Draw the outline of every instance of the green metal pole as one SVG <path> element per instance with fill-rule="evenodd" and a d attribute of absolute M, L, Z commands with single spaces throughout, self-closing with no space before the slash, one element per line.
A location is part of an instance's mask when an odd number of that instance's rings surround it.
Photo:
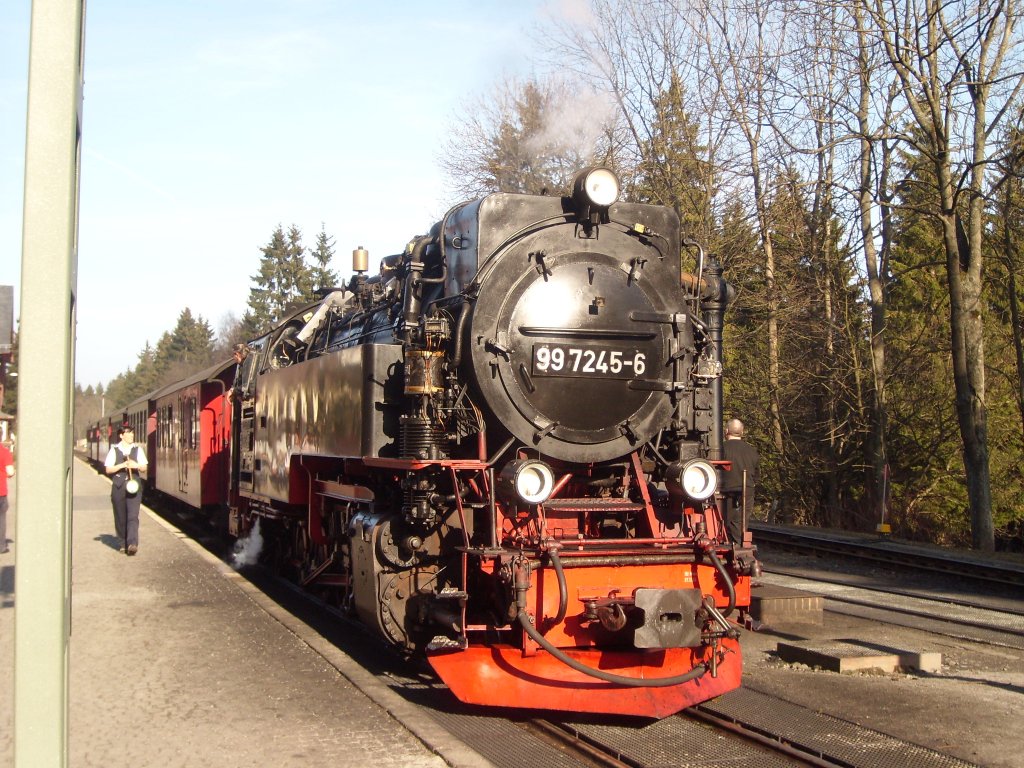
<path fill-rule="evenodd" d="M 19 339 L 18 504 L 16 528 L 14 752 L 16 768 L 45 768 L 67 765 L 68 699 L 68 670 L 70 627 L 70 540 L 72 419 L 79 173 L 81 122 L 84 12 L 82 0 L 35 0 L 32 4 L 27 115 Z"/>

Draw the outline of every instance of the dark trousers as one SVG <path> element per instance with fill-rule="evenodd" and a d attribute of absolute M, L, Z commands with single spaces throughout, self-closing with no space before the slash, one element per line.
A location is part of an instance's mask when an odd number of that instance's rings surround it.
<path fill-rule="evenodd" d="M 6 495 L 5 496 L 0 497 L 0 552 L 4 552 L 8 549 L 6 536 L 7 522 L 7 513 L 9 505 Z"/>
<path fill-rule="evenodd" d="M 125 546 L 138 545 L 138 533 L 139 517 L 142 494 L 141 487 L 138 493 L 131 495 L 127 494 L 124 483 L 119 484 L 115 482 L 112 486 L 111 498 L 113 509 L 116 535 L 125 542 Z"/>
<path fill-rule="evenodd" d="M 725 519 L 726 530 L 730 541 L 737 544 L 743 544 L 744 528 L 744 517 L 742 505 L 743 499 L 742 491 L 723 492 L 723 511 Z M 752 495 L 748 489 L 747 500 L 747 519 L 749 520 L 753 505 Z"/>

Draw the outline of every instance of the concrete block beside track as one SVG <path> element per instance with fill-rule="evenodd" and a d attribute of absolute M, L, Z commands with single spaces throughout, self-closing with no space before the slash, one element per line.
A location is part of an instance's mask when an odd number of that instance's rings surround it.
<path fill-rule="evenodd" d="M 779 643 L 777 649 L 778 657 L 789 663 L 798 663 L 840 673 L 874 670 L 889 673 L 904 670 L 914 670 L 930 673 L 941 672 L 943 654 L 936 652 L 925 652 L 891 648 L 864 643 L 852 640 L 837 640 L 824 643 Z"/>
<path fill-rule="evenodd" d="M 793 623 L 822 625 L 823 620 L 824 598 L 820 595 L 795 589 L 772 585 L 760 585 L 752 588 L 750 613 L 753 618 L 763 624 L 771 626 Z"/>

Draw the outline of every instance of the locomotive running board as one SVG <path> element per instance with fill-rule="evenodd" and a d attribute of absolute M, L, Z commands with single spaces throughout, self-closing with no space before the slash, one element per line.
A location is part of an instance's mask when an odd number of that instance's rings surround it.
<path fill-rule="evenodd" d="M 524 657 L 521 649 L 508 646 L 472 646 L 465 651 L 429 653 L 427 658 L 435 671 L 459 700 L 469 704 L 563 711 L 605 713 L 662 718 L 739 687 L 742 667 L 739 641 L 726 638 L 718 646 L 726 655 L 717 666 L 715 678 L 709 671 L 695 681 L 668 687 L 627 687 L 605 682 L 572 669 L 542 650 L 531 656 Z M 641 654 L 635 651 L 564 650 L 571 657 L 590 667 L 619 675 L 651 679 L 670 677 L 685 673 L 698 662 L 689 648 L 675 648 L 642 654 L 649 664 L 638 664 Z"/>

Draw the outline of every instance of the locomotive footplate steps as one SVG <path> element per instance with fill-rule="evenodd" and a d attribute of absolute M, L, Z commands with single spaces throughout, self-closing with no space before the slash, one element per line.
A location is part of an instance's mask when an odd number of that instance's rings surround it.
<path fill-rule="evenodd" d="M 645 504 L 633 502 L 628 499 L 608 498 L 579 498 L 575 499 L 551 499 L 545 503 L 544 508 L 548 513 L 563 512 L 644 512 L 646 508 Z"/>

